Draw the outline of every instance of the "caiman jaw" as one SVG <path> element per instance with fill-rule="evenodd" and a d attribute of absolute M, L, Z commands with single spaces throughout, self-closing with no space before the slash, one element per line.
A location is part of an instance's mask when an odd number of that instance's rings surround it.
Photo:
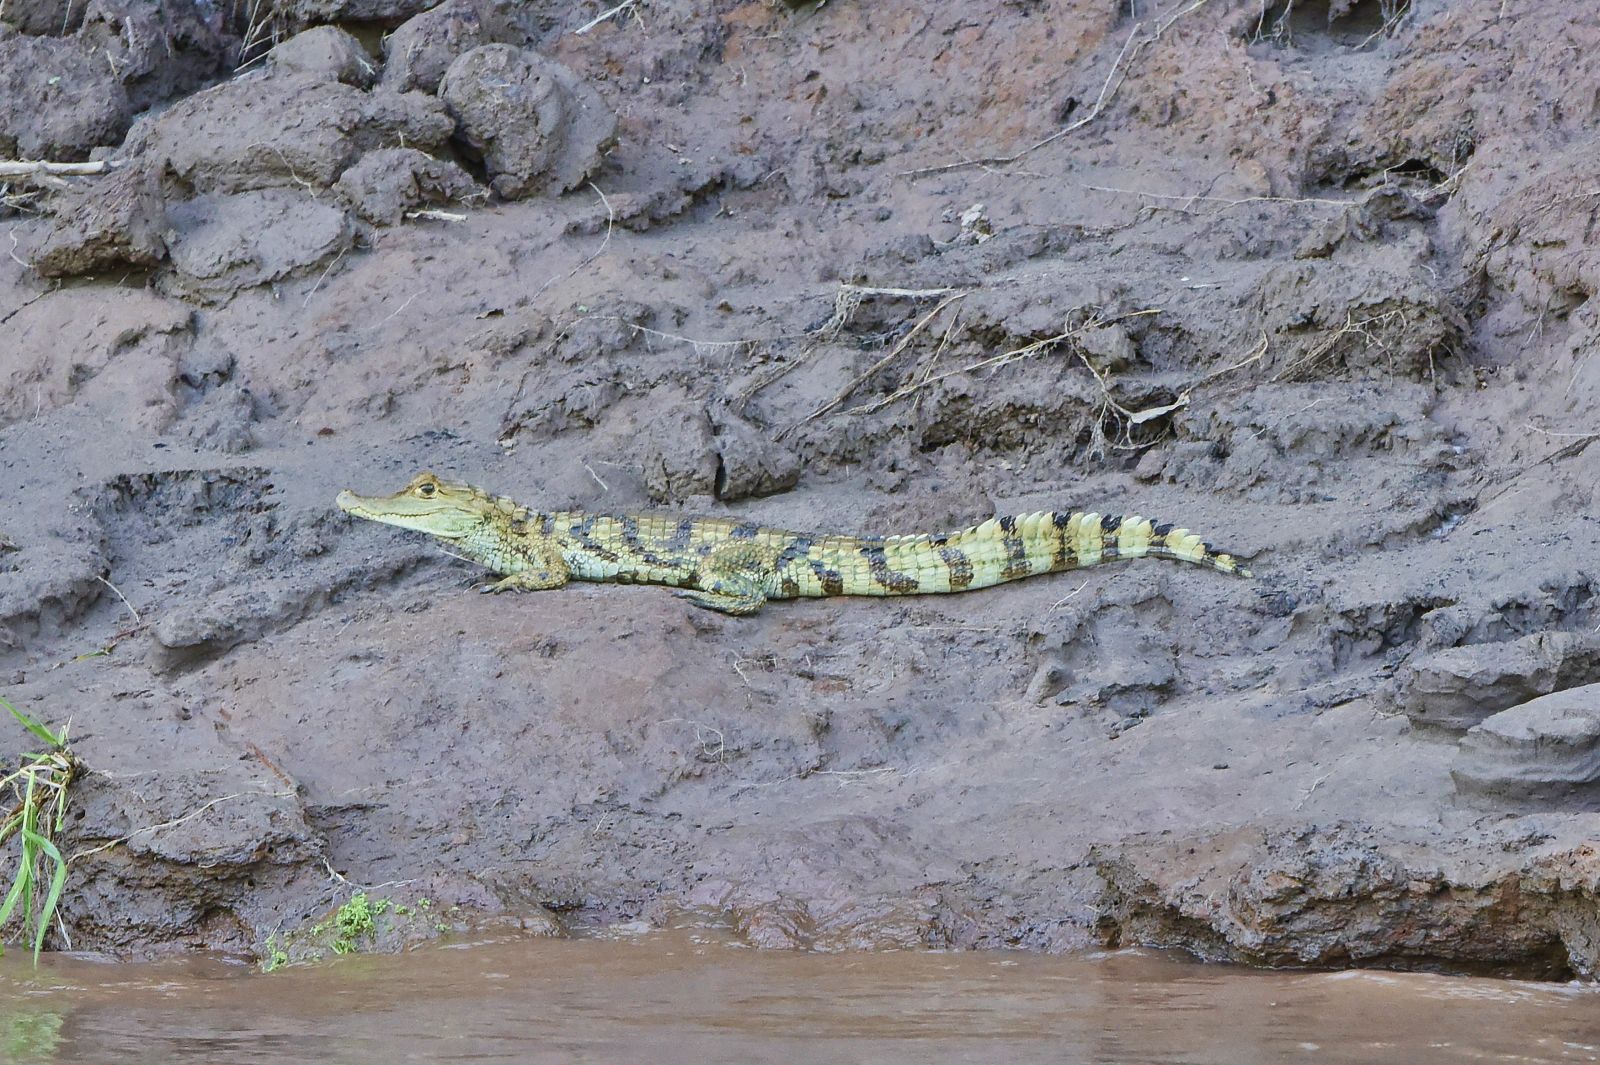
<path fill-rule="evenodd" d="M 347 489 L 339 493 L 336 502 L 340 509 L 354 516 L 428 534 L 445 539 L 456 540 L 467 536 L 482 522 L 484 515 L 483 503 L 470 487 L 442 481 L 426 472 L 414 479 L 406 488 L 391 496 L 361 496 Z"/>

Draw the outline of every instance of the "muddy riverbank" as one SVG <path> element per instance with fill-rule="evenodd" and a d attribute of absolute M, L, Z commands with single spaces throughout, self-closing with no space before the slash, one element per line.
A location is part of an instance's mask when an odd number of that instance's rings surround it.
<path fill-rule="evenodd" d="M 1256 964 L 1441 968 L 1562 978 L 1600 967 L 1600 608 L 1596 209 L 1600 20 L 1557 5 L 1222 0 L 1151 7 L 1100 0 L 883 5 L 640 0 L 595 23 L 607 5 L 295 0 L 252 22 L 239 4 L 64 4 L 10 2 L 0 20 L 0 156 L 117 163 L 99 176 L 5 178 L 0 286 L 0 693 L 43 721 L 71 721 L 86 777 L 68 831 L 74 869 L 51 943 L 133 956 L 205 948 L 265 959 L 362 891 L 444 915 L 388 928 L 391 944 L 501 920 L 547 929 L 703 915 L 753 945 L 827 948 L 1160 945 Z M 660 589 L 581 585 L 527 597 L 475 595 L 473 568 L 395 530 L 354 523 L 331 506 L 339 488 L 390 492 L 424 467 L 545 507 L 725 514 L 803 530 L 912 532 L 1047 507 L 1156 515 L 1253 559 L 1257 582 L 1145 561 L 963 595 L 775 604 L 749 620 L 699 613 Z"/>

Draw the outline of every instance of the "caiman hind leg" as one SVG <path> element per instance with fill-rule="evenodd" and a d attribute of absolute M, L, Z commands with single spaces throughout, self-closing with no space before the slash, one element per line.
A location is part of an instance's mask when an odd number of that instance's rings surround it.
<path fill-rule="evenodd" d="M 757 584 L 746 577 L 731 577 L 703 582 L 701 587 L 696 589 L 679 589 L 673 594 L 703 608 L 735 616 L 745 616 L 755 613 L 766 603 L 766 596 Z"/>
<path fill-rule="evenodd" d="M 753 544 L 731 542 L 718 545 L 700 564 L 695 575 L 695 587 L 677 590 L 675 595 L 703 608 L 737 616 L 745 616 L 757 612 L 766 602 L 764 575 L 771 562 Z"/>

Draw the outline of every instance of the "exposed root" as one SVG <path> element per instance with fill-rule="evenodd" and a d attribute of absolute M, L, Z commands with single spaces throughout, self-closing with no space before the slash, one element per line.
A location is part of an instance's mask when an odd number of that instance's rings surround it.
<path fill-rule="evenodd" d="M 921 318 L 905 336 L 883 357 L 853 379 L 831 399 L 814 410 L 798 422 L 779 432 L 776 438 L 780 439 L 801 426 L 832 411 L 844 402 L 860 385 L 883 369 L 903 352 L 922 329 L 952 303 L 966 296 L 968 292 L 953 292 L 945 297 L 938 305 Z"/>
<path fill-rule="evenodd" d="M 1397 326 L 1404 329 L 1410 325 L 1409 316 L 1402 310 L 1389 310 L 1357 320 L 1353 312 L 1347 312 L 1347 320 L 1340 328 L 1326 337 L 1309 352 L 1292 362 L 1272 377 L 1272 382 L 1277 383 L 1292 379 L 1296 375 L 1316 368 L 1330 361 L 1339 351 L 1349 338 L 1354 338 L 1366 348 L 1375 347 L 1388 358 L 1393 369 L 1395 357 L 1387 342 L 1391 328 Z M 1434 371 L 1432 353 L 1429 357 L 1429 376 L 1431 380 Z"/>
<path fill-rule="evenodd" d="M 572 32 L 577 35 L 586 34 L 608 20 L 626 14 L 632 14 L 636 22 L 643 26 L 643 19 L 638 9 L 639 0 L 623 0 L 623 2 L 601 13 Z"/>
<path fill-rule="evenodd" d="M 854 316 L 865 298 L 878 296 L 896 298 L 923 299 L 947 296 L 956 290 L 948 288 L 916 289 L 859 286 L 850 284 L 841 284 L 835 296 L 834 312 L 827 322 L 807 336 L 815 342 L 798 356 L 774 368 L 753 382 L 734 397 L 736 403 L 742 404 L 809 361 L 820 348 L 821 343 L 835 339 Z"/>
<path fill-rule="evenodd" d="M 1093 104 L 1084 116 L 1052 134 L 1010 155 L 992 156 L 921 168 L 903 172 L 899 176 L 913 178 L 950 172 L 971 167 L 989 168 L 1014 164 L 1026 156 L 1053 143 L 1086 126 L 1100 116 L 1126 80 L 1129 69 L 1139 54 L 1158 40 L 1180 18 L 1206 5 L 1211 0 L 1193 0 L 1169 15 L 1158 15 L 1135 22 Z"/>
<path fill-rule="evenodd" d="M 848 411 L 853 414 L 874 413 L 922 390 L 954 377 L 987 369 L 991 370 L 1051 351 L 1093 329 L 1138 317 L 1160 313 L 1160 309 L 1152 308 L 1104 319 L 1095 314 L 1080 325 L 1066 331 L 936 375 L 928 375 L 902 386 L 886 396 Z"/>
<path fill-rule="evenodd" d="M 207 801 L 177 818 L 155 824 L 139 827 L 125 835 L 73 853 L 66 859 L 69 864 L 127 843 L 136 838 L 179 826 L 202 815 L 210 809 L 220 804 L 242 798 L 272 797 L 287 798 L 295 796 L 293 791 L 275 791 L 253 790 L 227 794 Z"/>
<path fill-rule="evenodd" d="M 591 180 L 588 185 L 597 195 L 607 212 L 607 221 L 606 230 L 601 243 L 594 251 L 564 275 L 548 279 L 530 296 L 530 302 L 536 299 L 555 283 L 571 279 L 602 256 L 607 249 L 612 239 L 616 217 L 614 208 L 604 192 Z"/>
<path fill-rule="evenodd" d="M 1170 207 L 1153 204 L 1145 205 L 1154 210 L 1167 210 L 1185 214 L 1193 213 L 1192 209 L 1195 204 L 1207 203 L 1218 205 L 1216 213 L 1242 206 L 1269 203 L 1347 208 L 1356 205 L 1361 201 L 1348 199 L 1305 197 L 1256 196 L 1237 198 L 1218 197 L 1196 193 L 1183 195 L 1154 193 L 1115 187 L 1085 184 L 1078 187 L 1103 193 L 1136 196 L 1146 200 L 1173 201 L 1179 205 Z"/>

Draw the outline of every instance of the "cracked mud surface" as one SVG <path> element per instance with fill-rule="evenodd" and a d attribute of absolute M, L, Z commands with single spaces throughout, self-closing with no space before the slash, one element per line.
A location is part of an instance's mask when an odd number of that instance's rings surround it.
<path fill-rule="evenodd" d="M 0 278 L 0 686 L 24 710 L 73 727 L 88 777 L 70 830 L 79 861 L 62 912 L 75 946 L 135 954 L 200 946 L 252 954 L 368 885 L 476 914 L 598 922 L 706 914 L 760 946 L 1163 944 L 1263 964 L 1434 966 L 1563 976 L 1600 967 L 1600 626 L 1597 215 L 1600 22 L 1559 9 L 1417 0 L 1388 26 L 1377 2 L 1171 5 L 1136 22 L 1113 2 L 786 6 L 659 0 L 577 34 L 598 7 L 366 1 L 281 4 L 283 48 L 230 77 L 246 30 L 205 4 L 161 27 L 117 20 L 110 2 L 63 28 L 26 3 L 7 6 L 0 55 L 58 54 L 64 71 L 117 47 L 104 115 L 57 87 L 6 88 L 0 151 L 121 160 L 113 174 L 8 190 Z M 1151 561 L 1060 575 L 967 595 L 780 603 L 742 621 L 697 612 L 657 588 L 585 585 L 524 597 L 474 595 L 472 568 L 399 531 L 351 522 L 331 506 L 339 488 L 390 492 L 426 467 L 542 507 L 728 514 L 795 529 L 937 531 L 999 513 L 1072 508 L 1159 516 L 1253 558 L 1254 584 Z"/>

